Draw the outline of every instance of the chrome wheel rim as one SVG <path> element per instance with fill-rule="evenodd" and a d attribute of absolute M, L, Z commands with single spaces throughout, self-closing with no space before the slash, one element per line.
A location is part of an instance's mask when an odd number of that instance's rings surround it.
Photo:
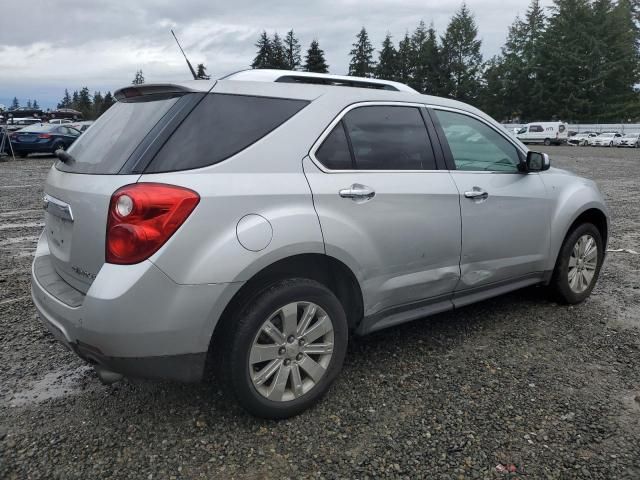
<path fill-rule="evenodd" d="M 569 260 L 568 277 L 569 286 L 574 293 L 581 293 L 587 290 L 590 286 L 594 278 L 598 260 L 598 251 L 597 244 L 593 236 L 586 234 L 579 238 L 574 246 Z"/>
<path fill-rule="evenodd" d="M 249 373 L 253 386 L 262 396 L 272 401 L 283 402 L 294 400 L 312 390 L 325 375 L 333 354 L 334 336 L 333 324 L 327 313 L 317 304 L 310 302 L 293 302 L 282 307 L 275 312 L 263 323 L 255 337 L 249 355 Z"/>

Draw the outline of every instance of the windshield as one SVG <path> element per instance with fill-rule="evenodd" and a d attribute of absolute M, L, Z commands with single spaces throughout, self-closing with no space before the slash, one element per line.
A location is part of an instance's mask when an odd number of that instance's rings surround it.
<path fill-rule="evenodd" d="M 612 137 L 616 134 L 612 133 L 604 133 L 599 136 L 603 137 Z"/>
<path fill-rule="evenodd" d="M 524 127 L 520 129 L 517 133 L 519 134 L 523 134 L 527 132 L 527 127 Z"/>
<path fill-rule="evenodd" d="M 624 136 L 626 138 L 635 138 L 639 136 L 640 134 L 636 133 L 629 133 Z"/>
<path fill-rule="evenodd" d="M 76 160 L 70 164 L 58 162 L 56 168 L 62 171 L 74 173 L 97 174 L 117 174 L 144 138 L 177 101 L 179 97 L 169 97 L 146 99 L 125 102 L 119 101 L 110 108 L 81 136 L 73 144 L 69 149 L 69 154 Z"/>

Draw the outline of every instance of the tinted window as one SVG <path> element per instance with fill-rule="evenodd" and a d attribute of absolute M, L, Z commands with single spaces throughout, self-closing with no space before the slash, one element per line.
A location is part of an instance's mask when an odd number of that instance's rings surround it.
<path fill-rule="evenodd" d="M 239 152 L 255 142 L 279 126 L 307 105 L 308 101 L 262 97 L 221 94 L 208 94 L 175 131 L 162 149 L 148 167 L 146 172 L 163 172 L 199 168 L 217 163 Z"/>
<path fill-rule="evenodd" d="M 78 138 L 69 149 L 69 153 L 74 157 L 75 162 L 69 164 L 58 162 L 56 168 L 63 171 L 78 173 L 99 174 L 114 174 L 118 173 L 131 154 L 149 132 L 177 101 L 179 97 L 125 102 L 118 101 L 104 113 L 94 124 L 94 128 Z"/>
<path fill-rule="evenodd" d="M 445 111 L 436 111 L 452 154 L 457 169 L 473 171 L 496 171 L 517 172 L 520 159 L 515 146 L 508 141 L 494 129 L 482 122 L 466 115 Z"/>
<path fill-rule="evenodd" d="M 352 169 L 353 165 L 347 139 L 342 122 L 339 122 L 334 128 L 324 141 L 316 153 L 316 158 L 326 167 L 330 169 L 337 170 Z"/>
<path fill-rule="evenodd" d="M 414 107 L 388 106 L 370 106 L 356 108 L 345 115 L 344 120 L 351 142 L 355 158 L 356 167 L 361 170 L 415 170 L 426 169 L 431 170 L 436 168 L 433 151 L 424 122 L 418 109 Z"/>
<path fill-rule="evenodd" d="M 537 132 L 543 132 L 544 130 L 542 126 L 536 125 L 534 125 L 529 127 L 529 132 L 539 133 Z"/>

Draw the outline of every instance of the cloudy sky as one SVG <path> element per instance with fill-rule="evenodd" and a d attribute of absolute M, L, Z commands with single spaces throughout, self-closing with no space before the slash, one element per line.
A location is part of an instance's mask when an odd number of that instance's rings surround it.
<path fill-rule="evenodd" d="M 254 44 L 261 30 L 285 32 L 293 27 L 305 50 L 312 38 L 317 38 L 325 52 L 332 73 L 345 74 L 348 68 L 348 53 L 356 33 L 364 25 L 377 49 L 386 32 L 390 32 L 397 43 L 407 30 L 412 31 L 420 20 L 434 24 L 439 33 L 443 32 L 452 14 L 460 7 L 462 0 L 278 0 L 222 2 L 211 0 L 49 0 L 2 1 L 0 12 L 0 103 L 7 103 L 16 95 L 24 106 L 28 98 L 37 99 L 42 106 L 53 107 L 61 97 L 65 87 L 74 90 L 86 85 L 91 90 L 112 90 L 131 82 L 137 69 L 142 69 L 148 83 L 189 78 L 188 70 L 169 32 L 171 28 L 175 30 L 193 64 L 203 62 L 214 77 L 247 67 L 255 54 Z M 476 16 L 485 57 L 498 53 L 515 16 L 526 11 L 530 0 L 467 0 L 467 4 Z M 543 5 L 550 5 L 552 0 L 543 0 Z"/>

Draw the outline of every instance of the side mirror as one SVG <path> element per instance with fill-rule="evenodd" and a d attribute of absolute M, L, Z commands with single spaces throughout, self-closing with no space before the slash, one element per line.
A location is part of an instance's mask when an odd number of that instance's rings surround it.
<path fill-rule="evenodd" d="M 526 158 L 526 172 L 538 172 L 548 170 L 550 167 L 550 159 L 548 154 L 539 152 L 529 151 Z"/>

